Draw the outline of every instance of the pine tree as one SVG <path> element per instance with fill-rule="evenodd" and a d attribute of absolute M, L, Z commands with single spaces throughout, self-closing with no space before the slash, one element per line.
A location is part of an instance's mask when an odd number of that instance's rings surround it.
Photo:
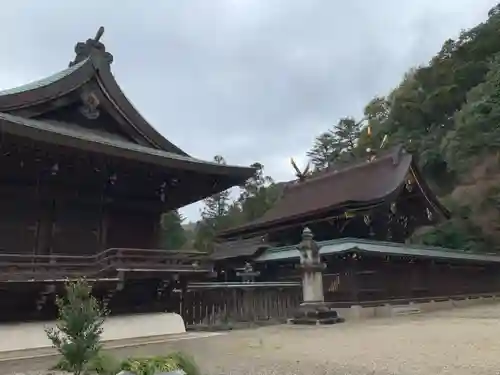
<path fill-rule="evenodd" d="M 159 235 L 160 248 L 168 250 L 175 250 L 180 249 L 183 247 L 187 240 L 186 232 L 182 225 L 184 219 L 180 213 L 176 210 L 175 210 L 162 214 L 160 226 L 161 226 L 160 237 Z"/>
<path fill-rule="evenodd" d="M 264 166 L 259 163 L 255 163 L 250 166 L 256 169 L 256 173 L 249 179 L 246 182 L 241 188 L 242 189 L 238 200 L 242 215 L 245 222 L 257 219 L 263 215 L 273 205 L 277 198 L 276 187 L 272 178 L 264 174 Z"/>
<path fill-rule="evenodd" d="M 319 135 L 315 140 L 312 148 L 307 154 L 316 170 L 321 170 L 335 163 L 340 160 L 347 160 L 355 156 L 356 146 L 361 133 L 362 121 L 358 122 L 352 118 L 342 118 L 334 128 Z"/>
<path fill-rule="evenodd" d="M 221 223 L 221 219 L 227 215 L 230 204 L 230 190 L 226 190 L 219 193 L 213 195 L 209 197 L 204 200 L 204 207 L 201 213 L 202 219 L 212 222 L 213 225 L 216 226 Z M 214 161 L 219 164 L 227 164 L 222 156 L 218 155 L 214 157 Z"/>
<path fill-rule="evenodd" d="M 316 170 L 321 170 L 328 167 L 332 163 L 337 159 L 340 154 L 341 149 L 337 141 L 331 131 L 320 134 L 315 140 L 313 146 L 309 152 L 307 152 L 307 155 L 310 159 L 312 164 Z"/>
<path fill-rule="evenodd" d="M 58 351 L 62 355 L 64 364 L 62 367 L 75 375 L 80 375 L 86 370 L 86 366 L 99 355 L 102 346 L 101 341 L 102 327 L 107 313 L 105 309 L 100 306 L 98 302 L 91 294 L 91 287 L 84 279 L 73 282 L 68 282 L 65 287 L 65 296 L 57 298 L 56 302 L 58 307 L 59 317 L 55 328 L 47 328 L 46 331 L 47 336 Z"/>
<path fill-rule="evenodd" d="M 230 221 L 228 214 L 231 207 L 230 195 L 230 191 L 226 190 L 213 195 L 204 200 L 204 206 L 201 212 L 202 219 L 198 224 L 196 229 L 195 244 L 196 249 L 209 252 L 213 250 L 213 242 L 217 232 L 227 227 Z M 221 164 L 226 164 L 224 158 L 218 155 L 214 157 L 214 162 Z"/>
<path fill-rule="evenodd" d="M 340 148 L 340 153 L 349 153 L 352 157 L 356 144 L 361 132 L 362 122 L 358 122 L 353 118 L 342 118 L 334 128 L 332 132 L 333 137 Z"/>

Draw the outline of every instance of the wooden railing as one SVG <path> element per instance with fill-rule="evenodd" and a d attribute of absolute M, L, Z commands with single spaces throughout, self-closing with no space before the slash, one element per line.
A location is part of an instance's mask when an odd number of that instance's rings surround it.
<path fill-rule="evenodd" d="M 302 297 L 301 282 L 256 282 L 254 283 L 189 283 L 183 297 L 180 312 L 189 328 L 215 327 L 221 327 L 228 325 L 247 323 L 282 322 L 291 317 L 295 310 L 300 304 Z"/>
<path fill-rule="evenodd" d="M 211 272 L 211 267 L 206 263 L 207 258 L 205 253 L 193 251 L 178 251 L 124 248 L 111 248 L 97 254 L 86 256 L 73 256 L 53 254 L 49 255 L 21 254 L 0 254 L 0 282 L 45 281 L 55 281 L 80 277 L 95 278 L 108 278 L 117 277 L 119 272 L 133 272 L 154 273 L 165 272 L 169 273 L 198 272 Z"/>

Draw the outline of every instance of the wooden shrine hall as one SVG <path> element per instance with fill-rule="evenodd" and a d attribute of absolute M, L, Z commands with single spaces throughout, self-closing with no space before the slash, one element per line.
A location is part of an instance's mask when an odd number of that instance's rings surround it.
<path fill-rule="evenodd" d="M 298 174 L 296 180 L 285 183 L 280 197 L 272 208 L 257 220 L 219 233 L 214 253 L 209 255 L 195 251 L 158 251 L 160 215 L 242 183 L 256 172 L 252 168 L 223 165 L 194 158 L 167 140 L 148 123 L 126 98 L 111 72 L 112 57 L 100 40 L 104 31 L 101 27 L 95 38 L 76 44 L 75 55 L 68 68 L 48 78 L 0 93 L 0 296 L 3 302 L 0 320 L 53 317 L 55 313 L 54 298 L 65 280 L 84 276 L 92 283 L 95 295 L 109 302 L 110 311 L 176 311 L 181 313 L 188 324 L 229 319 L 283 319 L 301 300 L 298 245 L 305 227 L 309 228 L 320 248 L 319 253 L 326 266 L 323 275 L 325 300 L 340 305 L 388 303 L 404 300 L 448 298 L 500 292 L 500 256 L 418 246 L 409 242 L 417 229 L 435 225 L 449 218 L 450 214 L 427 185 L 413 156 L 400 146 L 371 153 L 369 157 L 309 175 Z"/>
<path fill-rule="evenodd" d="M 411 235 L 419 228 L 432 226 L 449 218 L 450 214 L 428 187 L 419 170 L 414 156 L 398 146 L 387 150 L 380 150 L 377 154 L 344 166 L 332 166 L 327 170 L 286 183 L 281 196 L 272 208 L 255 221 L 221 232 L 213 256 L 216 273 L 216 282 L 230 284 L 251 280 L 256 285 L 263 283 L 282 283 L 282 294 L 289 299 L 286 289 L 295 296 L 295 302 L 301 298 L 289 291 L 299 285 L 301 280 L 299 251 L 297 249 L 304 227 L 310 228 L 320 248 L 321 258 L 326 267 L 323 273 L 324 296 L 327 302 L 343 305 L 429 298 L 438 298 L 500 292 L 500 255 L 486 254 L 416 245 L 409 242 Z"/>
<path fill-rule="evenodd" d="M 448 218 L 450 214 L 433 193 L 419 171 L 415 158 L 400 145 L 387 150 L 382 150 L 368 160 L 362 159 L 343 166 L 332 166 L 326 170 L 285 183 L 281 196 L 274 205 L 260 218 L 246 224 L 223 231 L 218 234 L 218 244 L 213 255 L 214 259 L 234 259 L 255 254 L 264 248 L 294 245 L 299 243 L 304 226 L 310 227 L 317 241 L 323 241 L 348 237 L 354 238 L 403 243 L 420 227 L 434 225 Z"/>
<path fill-rule="evenodd" d="M 242 183 L 254 173 L 253 168 L 222 165 L 194 158 L 167 140 L 144 119 L 122 92 L 111 71 L 113 58 L 100 40 L 104 31 L 101 27 L 95 38 L 76 44 L 75 55 L 68 68 L 40 81 L 0 92 L 0 289 L 4 310 L 8 310 L 7 301 L 12 304 L 12 310 L 34 307 L 35 295 L 49 293 L 46 289 L 63 279 L 84 276 L 103 285 L 126 279 L 132 284 L 154 279 L 154 285 L 144 286 L 138 294 L 156 293 L 161 280 L 188 274 L 195 278 L 212 270 L 197 251 L 180 253 L 156 250 L 159 231 L 160 215 Z M 29 293 L 30 298 L 19 297 L 20 293 Z"/>

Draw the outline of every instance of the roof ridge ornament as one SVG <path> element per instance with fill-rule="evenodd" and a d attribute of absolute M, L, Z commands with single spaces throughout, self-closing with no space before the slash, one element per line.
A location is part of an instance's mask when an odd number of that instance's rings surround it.
<path fill-rule="evenodd" d="M 299 169 L 293 158 L 290 158 L 290 161 L 292 166 L 296 173 L 296 176 L 300 183 L 306 180 L 309 174 L 310 166 L 310 162 L 308 162 L 304 170 L 302 171 Z"/>
<path fill-rule="evenodd" d="M 113 55 L 107 51 L 104 45 L 100 40 L 103 35 L 105 30 L 102 25 L 98 30 L 94 38 L 87 39 L 87 42 L 78 42 L 75 46 L 74 50 L 76 54 L 75 59 L 71 62 L 69 64 L 70 67 L 83 61 L 89 57 L 93 56 L 97 56 L 103 59 L 107 64 L 111 64 L 113 61 Z"/>
<path fill-rule="evenodd" d="M 366 161 L 370 162 L 375 160 L 377 156 L 377 151 L 367 146 L 366 151 L 368 157 Z M 389 135 L 385 134 L 378 148 L 379 151 L 383 149 L 387 143 L 388 141 L 388 136 Z M 372 128 L 370 124 L 368 124 L 367 129 L 367 135 L 370 140 L 372 137 Z"/>

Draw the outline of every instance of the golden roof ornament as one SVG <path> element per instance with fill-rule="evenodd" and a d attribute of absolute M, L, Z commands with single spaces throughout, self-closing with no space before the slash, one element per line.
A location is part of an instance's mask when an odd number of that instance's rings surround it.
<path fill-rule="evenodd" d="M 376 157 L 376 155 L 375 150 L 369 147 L 366 148 L 366 152 L 368 155 L 368 162 L 369 162 L 373 161 Z M 379 149 L 383 149 L 386 144 L 388 140 L 388 138 L 387 134 L 385 134 L 380 144 Z M 372 135 L 372 130 L 371 125 L 368 124 L 367 129 L 367 135 L 370 139 Z"/>

